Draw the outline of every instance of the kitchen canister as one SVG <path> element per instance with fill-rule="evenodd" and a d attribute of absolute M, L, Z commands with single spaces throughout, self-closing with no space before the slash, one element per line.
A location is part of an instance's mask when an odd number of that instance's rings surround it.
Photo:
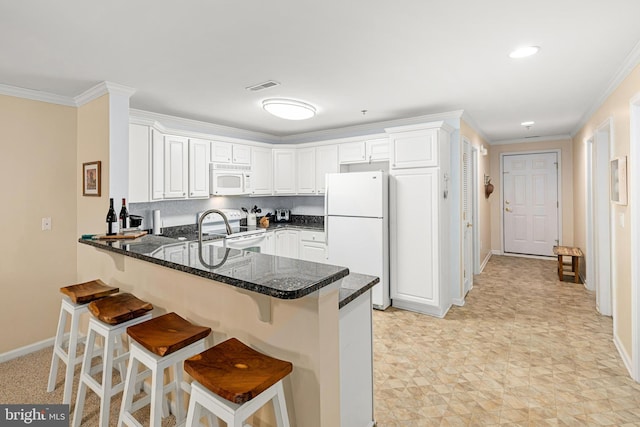
<path fill-rule="evenodd" d="M 153 210 L 153 227 L 152 232 L 154 235 L 158 235 L 162 234 L 162 224 L 160 214 L 160 210 Z"/>

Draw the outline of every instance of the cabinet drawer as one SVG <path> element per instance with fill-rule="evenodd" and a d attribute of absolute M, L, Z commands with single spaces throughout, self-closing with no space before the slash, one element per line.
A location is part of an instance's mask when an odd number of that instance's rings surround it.
<path fill-rule="evenodd" d="M 323 232 L 318 231 L 302 230 L 300 233 L 300 240 L 303 241 L 315 242 L 324 243 L 325 241 L 325 233 Z"/>

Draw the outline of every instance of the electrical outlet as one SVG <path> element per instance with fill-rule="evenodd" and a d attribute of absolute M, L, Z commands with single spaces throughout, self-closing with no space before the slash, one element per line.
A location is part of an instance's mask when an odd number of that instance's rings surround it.
<path fill-rule="evenodd" d="M 52 220 L 51 222 L 51 217 L 46 217 L 42 218 L 42 230 L 45 231 L 49 231 L 51 230 L 51 226 Z"/>

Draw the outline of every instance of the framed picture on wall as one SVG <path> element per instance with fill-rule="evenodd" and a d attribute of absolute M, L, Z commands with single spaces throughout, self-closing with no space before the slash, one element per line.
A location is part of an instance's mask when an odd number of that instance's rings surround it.
<path fill-rule="evenodd" d="M 610 165 L 610 186 L 611 202 L 622 205 L 627 205 L 627 156 L 622 156 L 611 160 Z"/>
<path fill-rule="evenodd" d="M 92 162 L 83 163 L 83 196 L 101 196 L 101 161 L 96 161 Z"/>

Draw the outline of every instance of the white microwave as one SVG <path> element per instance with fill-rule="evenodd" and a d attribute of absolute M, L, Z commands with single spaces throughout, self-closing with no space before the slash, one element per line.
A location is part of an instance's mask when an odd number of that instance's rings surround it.
<path fill-rule="evenodd" d="M 215 196 L 232 195 L 246 195 L 251 194 L 251 169 L 249 165 L 237 165 L 210 163 L 210 194 Z"/>

